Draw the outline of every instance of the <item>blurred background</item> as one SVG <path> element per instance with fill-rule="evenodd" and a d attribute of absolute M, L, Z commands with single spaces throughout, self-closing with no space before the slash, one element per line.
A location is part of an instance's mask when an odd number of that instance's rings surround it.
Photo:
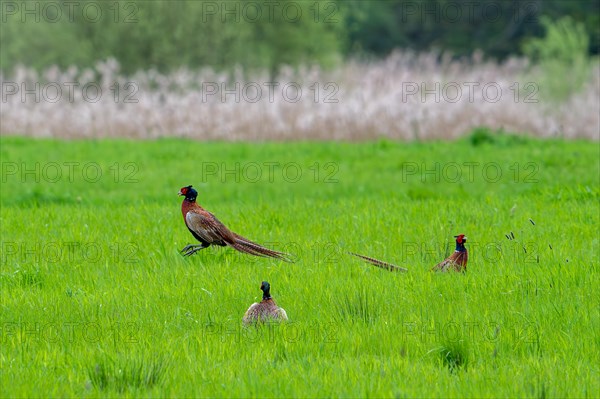
<path fill-rule="evenodd" d="M 600 9 L 597 1 L 538 0 L 534 1 L 322 1 L 141 1 L 105 2 L 80 0 L 71 2 L 3 1 L 1 8 L 0 64 L 2 84 L 1 134 L 73 137 L 156 137 L 169 136 L 234 140 L 273 139 L 369 139 L 383 136 L 397 139 L 454 138 L 478 126 L 545 136 L 598 138 Z"/>

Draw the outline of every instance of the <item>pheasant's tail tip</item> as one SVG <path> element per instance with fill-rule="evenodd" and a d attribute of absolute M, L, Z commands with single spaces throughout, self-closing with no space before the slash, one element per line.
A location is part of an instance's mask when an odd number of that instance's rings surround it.
<path fill-rule="evenodd" d="M 287 263 L 296 263 L 296 259 L 288 254 L 278 254 L 278 255 L 274 257 L 276 258 Z"/>
<path fill-rule="evenodd" d="M 407 272 L 408 270 L 408 269 L 394 265 L 381 265 L 382 268 L 392 272 Z"/>
<path fill-rule="evenodd" d="M 346 253 L 352 256 L 360 258 L 367 261 L 371 261 L 372 258 L 371 258 L 367 256 L 352 252 L 348 252 Z"/>

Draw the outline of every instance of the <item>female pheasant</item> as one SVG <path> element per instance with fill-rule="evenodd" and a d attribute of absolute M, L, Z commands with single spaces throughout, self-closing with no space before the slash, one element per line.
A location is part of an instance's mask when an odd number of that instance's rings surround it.
<path fill-rule="evenodd" d="M 257 256 L 274 258 L 288 262 L 291 262 L 291 258 L 288 254 L 268 249 L 231 231 L 212 214 L 196 203 L 197 191 L 190 185 L 180 189 L 179 195 L 185 196 L 181 208 L 185 224 L 192 235 L 202 244 L 188 245 L 181 250 L 184 256 L 189 256 L 202 249 L 209 247 L 210 245 L 229 246 L 241 252 Z"/>
<path fill-rule="evenodd" d="M 253 303 L 245 313 L 242 320 L 245 325 L 251 324 L 257 322 L 263 323 L 269 321 L 287 321 L 288 319 L 287 315 L 284 309 L 278 306 L 270 295 L 270 285 L 267 281 L 263 281 L 260 288 L 263 292 L 263 300 L 259 303 Z"/>

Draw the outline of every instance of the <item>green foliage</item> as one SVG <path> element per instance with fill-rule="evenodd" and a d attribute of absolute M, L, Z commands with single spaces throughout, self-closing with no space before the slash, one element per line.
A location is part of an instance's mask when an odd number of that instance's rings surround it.
<path fill-rule="evenodd" d="M 474 129 L 469 138 L 470 141 L 473 146 L 479 146 L 488 143 L 494 143 L 496 140 L 493 133 L 490 129 L 481 127 L 483 128 L 478 128 Z"/>
<path fill-rule="evenodd" d="M 89 380 L 94 387 L 101 391 L 115 392 L 122 393 L 128 390 L 140 389 L 145 390 L 161 383 L 168 365 L 163 359 L 153 358 L 149 360 L 142 358 L 135 358 L 125 357 L 116 361 L 109 358 L 104 358 L 96 362 L 93 366 L 89 366 L 87 370 Z"/>
<path fill-rule="evenodd" d="M 5 287 L 10 287 L 19 286 L 25 289 L 41 288 L 43 285 L 43 276 L 40 275 L 39 269 L 33 270 L 22 270 L 18 269 L 8 273 L 4 273 L 0 274 L 0 284 Z"/>
<path fill-rule="evenodd" d="M 379 307 L 370 293 L 365 290 L 360 290 L 356 292 L 344 293 L 337 302 L 338 311 L 340 319 L 345 322 L 357 322 L 359 321 L 368 324 L 374 323 L 379 315 Z"/>
<path fill-rule="evenodd" d="M 468 138 L 472 146 L 476 147 L 488 144 L 499 146 L 525 145 L 529 139 L 523 135 L 511 134 L 506 133 L 503 129 L 495 130 L 485 127 L 479 127 L 472 130 Z"/>
<path fill-rule="evenodd" d="M 540 65 L 542 75 L 539 80 L 540 92 L 547 100 L 562 101 L 579 90 L 590 77 L 591 63 L 588 55 L 589 37 L 582 23 L 576 23 L 571 17 L 565 17 L 554 22 L 547 18 L 542 18 L 542 23 L 546 30 L 545 37 L 532 39 L 524 43 L 523 52 Z"/>
<path fill-rule="evenodd" d="M 276 68 L 281 64 L 319 63 L 326 66 L 335 64 L 339 55 L 341 18 L 327 23 L 312 10 L 326 7 L 327 1 L 301 2 L 286 0 L 271 5 L 255 3 L 259 7 L 257 13 L 243 3 L 224 0 L 210 1 L 158 1 L 100 2 L 86 0 L 75 3 L 54 3 L 61 6 L 59 17 L 48 14 L 43 3 L 32 1 L 18 2 L 19 10 L 40 10 L 37 14 L 24 14 L 25 22 L 20 11 L 6 16 L 0 32 L 2 52 L 0 68 L 7 70 L 20 63 L 30 67 L 41 69 L 51 65 L 91 67 L 99 60 L 114 57 L 120 62 L 123 72 L 127 73 L 154 68 L 164 71 L 186 66 L 194 68 L 207 66 L 219 69 L 230 68 L 238 64 L 251 68 Z M 98 8 L 100 17 L 95 17 Z"/>
<path fill-rule="evenodd" d="M 462 369 L 466 370 L 469 363 L 469 352 L 466 343 L 462 341 L 456 341 L 454 342 L 448 342 L 438 349 L 439 356 L 442 363 L 451 373 L 455 373 Z"/>
<path fill-rule="evenodd" d="M 585 26 L 592 41 L 588 50 L 595 54 L 599 52 L 600 22 L 600 7 L 598 2 L 551 0 L 535 2 L 517 2 L 485 0 L 474 2 L 457 2 L 449 0 L 417 0 L 413 1 L 392 0 L 378 2 L 356 1 L 340 2 L 340 7 L 346 16 L 347 44 L 347 51 L 351 53 L 386 55 L 396 48 L 408 48 L 420 51 L 440 50 L 447 51 L 460 56 L 470 55 L 477 50 L 483 51 L 486 55 L 502 59 L 520 52 L 520 44 L 526 39 L 538 36 L 544 32 L 541 22 L 545 16 L 555 19 L 568 15 Z"/>
<path fill-rule="evenodd" d="M 334 0 L 254 2 L 219 0 L 201 0 L 101 2 L 91 0 L 49 3 L 27 0 L 16 2 L 5 2 L 0 27 L 0 70 L 10 71 L 17 63 L 42 70 L 52 65 L 90 67 L 100 60 L 112 57 L 117 59 L 125 73 L 156 68 L 162 71 L 174 70 L 180 67 L 230 69 L 239 64 L 247 68 L 266 68 L 273 71 L 285 64 L 318 63 L 327 67 L 335 64 L 344 56 L 385 56 L 396 48 L 409 48 L 417 51 L 446 50 L 458 55 L 469 55 L 479 49 L 489 56 L 503 58 L 519 52 L 523 40 L 543 34 L 542 16 L 546 16 L 554 20 L 569 15 L 589 32 L 589 51 L 594 54 L 599 53 L 600 13 L 598 2 L 547 0 L 543 2 L 500 2 L 489 0 L 474 2 L 458 2 L 447 0 L 338 1 Z"/>
<path fill-rule="evenodd" d="M 97 54 L 91 42 L 78 37 L 77 32 L 74 28 L 73 24 L 69 25 L 67 20 L 63 19 L 56 23 L 49 23 L 37 22 L 32 16 L 23 23 L 19 15 L 11 16 L 2 15 L 7 19 L 0 24 L 0 68 L 5 71 L 9 71 L 16 65 L 20 64 L 30 67 L 40 69 L 47 68 L 53 65 L 57 65 L 63 68 L 72 65 L 89 66 L 91 60 L 97 60 L 106 54 Z M 37 2 L 39 8 L 39 2 L 30 1 L 16 4 L 31 6 Z M 110 35 L 105 34 L 107 40 Z"/>
<path fill-rule="evenodd" d="M 137 141 L 117 140 L 66 141 L 0 137 L 0 154 L 4 167 L 14 161 L 27 175 L 3 173 L 0 205 L 2 248 L 0 304 L 1 397 L 590 397 L 600 390 L 597 361 L 600 353 L 597 283 L 600 276 L 598 241 L 599 151 L 595 142 L 528 139 L 508 146 L 492 143 L 474 147 L 470 141 L 411 143 L 385 141 L 357 143 L 229 143 L 176 140 Z M 238 253 L 228 248 L 209 248 L 184 259 L 178 250 L 194 240 L 183 224 L 177 190 L 188 183 L 199 189 L 199 202 L 235 231 L 257 241 L 297 255 L 293 265 Z M 274 298 L 287 312 L 290 322 L 245 329 L 240 321 L 248 306 L 261 298 L 260 281 L 270 281 Z M 452 234 L 468 233 L 469 267 L 466 274 L 435 274 L 429 269 L 452 249 Z M 408 273 L 390 273 L 347 255 L 352 250 L 408 267 Z M 436 165 L 465 165 L 476 165 L 471 179 L 466 166 L 460 179 L 453 181 L 455 173 L 435 177 Z M 58 181 L 44 166 L 53 163 L 79 163 L 70 179 L 67 167 Z M 498 181 L 482 177 L 482 166 L 494 163 L 503 173 Z M 95 163 L 104 174 L 94 182 L 81 171 L 84 164 Z M 300 180 L 292 181 L 283 166 L 292 162 L 303 170 Z M 242 173 L 245 165 L 263 166 L 261 177 Z M 121 167 L 129 161 L 139 167 L 133 176 Z M 425 192 L 421 200 L 411 199 L 409 191 Z M 419 166 L 420 172 L 412 175 L 403 165 Z M 31 197 L 33 189 L 46 195 Z M 329 161 L 337 168 L 322 168 Z"/>

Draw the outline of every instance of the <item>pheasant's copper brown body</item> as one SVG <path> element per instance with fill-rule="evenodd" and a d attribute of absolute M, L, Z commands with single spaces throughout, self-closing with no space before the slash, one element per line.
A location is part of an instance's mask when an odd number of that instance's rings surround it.
<path fill-rule="evenodd" d="M 287 315 L 284 309 L 278 306 L 270 295 L 270 284 L 264 280 L 261 285 L 261 289 L 263 292 L 263 300 L 259 303 L 252 304 L 245 313 L 243 317 L 243 323 L 247 325 L 255 322 L 263 323 L 269 321 L 288 321 Z"/>
<path fill-rule="evenodd" d="M 179 195 L 185 195 L 181 208 L 184 221 L 191 234 L 202 244 L 198 245 L 188 245 L 182 249 L 184 256 L 188 256 L 211 245 L 225 246 L 229 246 L 241 252 L 257 256 L 276 258 L 287 262 L 291 262 L 289 255 L 284 253 L 268 249 L 231 231 L 212 214 L 204 209 L 196 203 L 197 193 L 190 185 L 180 190 Z"/>
<path fill-rule="evenodd" d="M 468 252 L 465 246 L 466 240 L 467 240 L 465 236 L 461 234 L 462 235 L 455 236 L 456 240 L 456 248 L 453 254 L 452 254 L 447 258 L 433 267 L 432 270 L 445 272 L 450 271 L 465 272 L 467 267 L 468 256 Z"/>

